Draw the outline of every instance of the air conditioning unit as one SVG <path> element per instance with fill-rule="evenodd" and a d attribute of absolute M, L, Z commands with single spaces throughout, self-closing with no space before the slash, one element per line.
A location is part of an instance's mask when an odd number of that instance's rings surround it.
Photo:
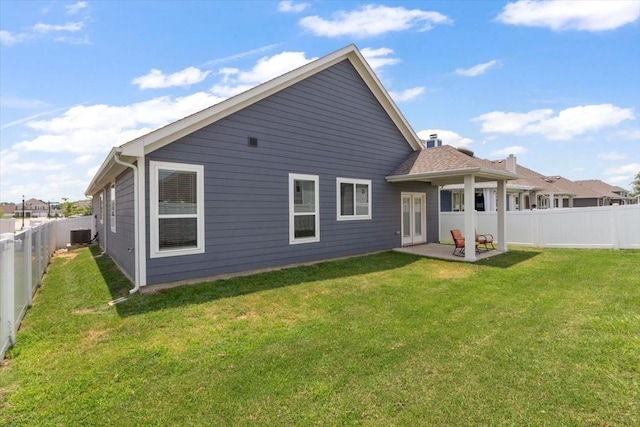
<path fill-rule="evenodd" d="M 71 229 L 70 232 L 70 241 L 71 245 L 89 244 L 91 240 L 91 229 Z"/>

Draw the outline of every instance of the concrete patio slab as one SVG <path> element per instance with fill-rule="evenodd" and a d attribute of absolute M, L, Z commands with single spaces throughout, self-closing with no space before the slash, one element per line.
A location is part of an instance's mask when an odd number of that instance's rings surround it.
<path fill-rule="evenodd" d="M 462 262 L 468 262 L 464 256 L 457 256 L 452 254 L 453 250 L 453 245 L 445 245 L 433 243 L 426 244 L 423 244 L 393 249 L 394 251 L 431 258 Z M 482 250 L 476 254 L 476 261 L 482 259 L 493 257 L 502 253 L 496 249 L 487 251 Z"/>

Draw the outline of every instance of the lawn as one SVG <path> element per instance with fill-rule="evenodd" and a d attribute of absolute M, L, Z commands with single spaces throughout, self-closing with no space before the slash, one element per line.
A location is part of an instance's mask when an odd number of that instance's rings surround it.
<path fill-rule="evenodd" d="M 627 426 L 640 425 L 640 251 L 513 249 L 508 253 L 472 264 L 445 262 L 391 252 L 162 291 L 152 295 L 137 295 L 113 307 L 106 303 L 127 293 L 129 285 L 107 256 L 95 259 L 87 248 L 56 257 L 18 334 L 18 340 L 0 369 L 0 425 L 33 426 L 172 425 L 390 425 L 475 426 L 480 425 Z"/>

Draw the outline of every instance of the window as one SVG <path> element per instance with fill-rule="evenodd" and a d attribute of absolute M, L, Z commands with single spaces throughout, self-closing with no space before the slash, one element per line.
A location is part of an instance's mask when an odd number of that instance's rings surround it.
<path fill-rule="evenodd" d="M 98 206 L 99 212 L 99 222 L 102 224 L 104 221 L 104 191 L 100 193 L 98 202 L 99 204 L 99 208 Z"/>
<path fill-rule="evenodd" d="M 371 180 L 364 180 L 341 178 L 337 178 L 337 220 L 350 220 L 371 219 Z"/>
<path fill-rule="evenodd" d="M 318 176 L 312 175 L 289 174 L 289 180 L 290 244 L 306 243 L 319 241 L 319 207 Z"/>
<path fill-rule="evenodd" d="M 113 233 L 117 232 L 116 231 L 116 191 L 115 182 L 111 184 L 110 189 L 110 228 Z"/>
<path fill-rule="evenodd" d="M 464 210 L 464 192 L 458 191 L 453 191 L 452 194 L 452 211 L 457 212 L 465 211 Z"/>
<path fill-rule="evenodd" d="M 161 257 L 198 254 L 205 252 L 204 231 L 204 167 L 199 165 L 171 163 L 150 161 L 150 228 L 151 232 L 150 241 L 150 257 L 154 258 Z"/>

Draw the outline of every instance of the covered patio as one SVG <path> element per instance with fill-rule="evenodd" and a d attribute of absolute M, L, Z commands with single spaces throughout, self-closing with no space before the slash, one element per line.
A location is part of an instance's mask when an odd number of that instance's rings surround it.
<path fill-rule="evenodd" d="M 465 209 L 465 215 L 464 228 L 461 232 L 465 238 L 465 253 L 464 258 L 452 255 L 450 259 L 472 262 L 484 256 L 492 256 L 489 252 L 499 253 L 507 251 L 506 222 L 506 184 L 508 180 L 518 179 L 518 175 L 504 169 L 490 161 L 474 157 L 473 152 L 465 149 L 457 149 L 451 146 L 446 145 L 422 149 L 413 153 L 396 169 L 392 175 L 386 177 L 387 182 L 428 182 L 432 185 L 441 186 L 452 184 L 463 184 L 465 206 L 470 207 L 474 206 L 476 182 L 497 182 L 497 235 L 493 237 L 498 244 L 497 251 L 475 253 L 475 233 L 477 229 L 476 211 L 472 209 Z M 424 246 L 434 246 L 433 250 L 429 248 L 423 249 L 436 254 L 435 243 Z M 442 257 L 446 255 L 442 250 Z"/>

